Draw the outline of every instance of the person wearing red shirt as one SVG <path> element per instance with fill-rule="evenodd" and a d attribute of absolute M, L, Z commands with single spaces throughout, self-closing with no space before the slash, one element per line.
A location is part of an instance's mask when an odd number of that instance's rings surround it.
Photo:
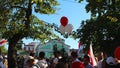
<path fill-rule="evenodd" d="M 83 64 L 78 58 L 77 52 L 73 52 L 72 51 L 71 56 L 73 59 L 72 65 L 71 68 L 84 68 L 84 65 Z"/>

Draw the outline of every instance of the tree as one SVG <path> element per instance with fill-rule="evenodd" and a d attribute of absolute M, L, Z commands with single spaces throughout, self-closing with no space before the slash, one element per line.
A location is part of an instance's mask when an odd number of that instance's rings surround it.
<path fill-rule="evenodd" d="M 0 46 L 0 55 L 3 53 L 7 53 L 7 51 L 4 46 Z"/>
<path fill-rule="evenodd" d="M 115 48 L 120 45 L 120 19 L 119 21 L 120 15 L 120 1 L 118 0 L 93 0 L 95 1 L 91 0 L 85 0 L 89 3 L 86 6 L 86 10 L 87 12 L 91 12 L 91 19 L 84 21 L 82 21 L 82 24 L 80 28 L 76 30 L 75 37 L 80 39 L 80 40 L 86 47 L 87 50 L 89 46 L 91 41 L 93 42 L 93 47 L 95 51 L 96 51 L 100 50 L 105 51 L 109 54 L 107 55 L 111 55 L 115 54 L 113 53 Z"/>
<path fill-rule="evenodd" d="M 53 7 L 59 5 L 57 1 L 55 0 L 0 0 L 0 23 L 1 21 L 0 30 L 1 30 L 0 33 L 0 37 L 7 39 L 9 45 L 8 52 L 8 68 L 17 68 L 17 66 L 16 59 L 17 61 L 16 54 L 17 50 L 16 46 L 19 40 L 23 40 L 21 39 L 26 38 L 38 39 L 42 42 L 44 42 L 51 39 L 52 38 L 57 37 L 52 31 L 52 30 L 51 26 L 47 23 L 43 22 L 45 21 L 39 20 L 35 15 L 34 17 L 33 12 L 44 14 L 51 14 L 55 13 L 56 9 L 57 8 Z"/>

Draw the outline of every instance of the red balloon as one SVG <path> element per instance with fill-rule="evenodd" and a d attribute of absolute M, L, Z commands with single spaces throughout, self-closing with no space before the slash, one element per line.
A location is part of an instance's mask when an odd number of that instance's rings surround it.
<path fill-rule="evenodd" d="M 64 16 L 63 17 L 62 16 L 60 20 L 61 24 L 62 25 L 65 27 L 68 23 L 68 18 Z"/>
<path fill-rule="evenodd" d="M 115 58 L 118 58 L 116 59 L 120 60 L 120 46 L 116 48 L 114 52 Z"/>

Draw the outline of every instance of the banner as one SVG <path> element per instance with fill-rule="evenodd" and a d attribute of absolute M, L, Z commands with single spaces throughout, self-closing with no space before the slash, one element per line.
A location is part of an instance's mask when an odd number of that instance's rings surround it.
<path fill-rule="evenodd" d="M 5 39 L 1 39 L 3 40 L 0 40 L 0 46 L 3 46 L 7 41 Z"/>

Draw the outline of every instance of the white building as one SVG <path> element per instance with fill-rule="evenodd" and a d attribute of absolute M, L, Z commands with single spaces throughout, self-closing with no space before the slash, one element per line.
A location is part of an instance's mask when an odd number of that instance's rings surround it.
<path fill-rule="evenodd" d="M 30 52 L 35 53 L 36 51 L 36 47 L 39 45 L 35 42 L 32 42 L 27 45 L 24 45 L 24 48 L 25 52 L 29 52 L 30 54 Z"/>

